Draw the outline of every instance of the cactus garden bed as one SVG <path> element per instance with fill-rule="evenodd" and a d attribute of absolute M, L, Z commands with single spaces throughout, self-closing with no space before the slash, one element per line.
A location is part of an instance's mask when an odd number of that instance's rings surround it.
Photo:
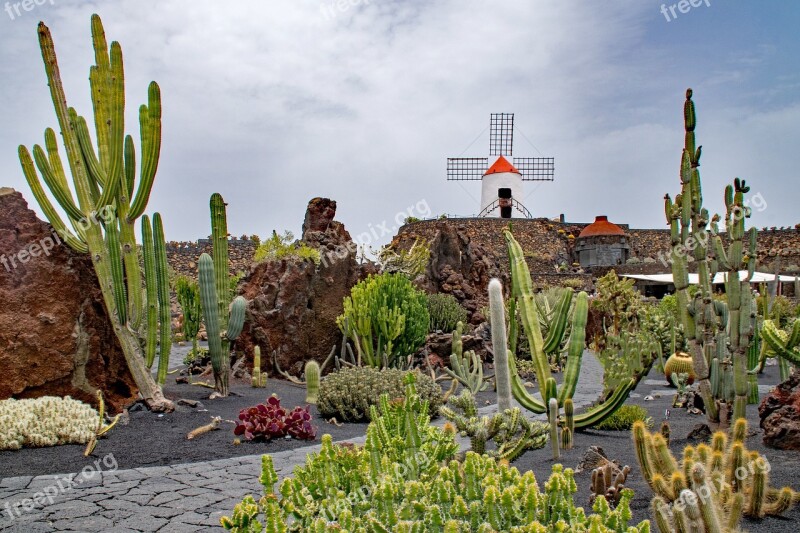
<path fill-rule="evenodd" d="M 92 457 L 83 457 L 84 445 L 68 445 L 46 448 L 24 448 L 19 451 L 0 451 L 0 478 L 19 476 L 78 472 L 97 458 L 112 453 L 122 469 L 208 461 L 238 456 L 268 453 L 297 448 L 299 453 L 304 453 L 301 448 L 318 444 L 321 434 L 330 433 L 336 441 L 364 434 L 366 424 L 343 424 L 339 426 L 326 422 L 319 417 L 315 406 L 311 406 L 312 423 L 317 429 L 317 439 L 312 441 L 289 439 L 277 439 L 267 442 L 248 442 L 243 437 L 240 445 L 234 445 L 234 425 L 224 420 L 237 420 L 240 410 L 262 403 L 273 393 L 281 399 L 281 403 L 288 411 L 297 406 L 305 407 L 305 390 L 280 380 L 270 378 L 267 388 L 256 388 L 231 380 L 232 395 L 223 399 L 207 400 L 211 390 L 200 386 L 177 385 L 171 377 L 164 389 L 165 395 L 174 402 L 184 398 L 188 403 L 201 402 L 195 407 L 178 402 L 175 412 L 160 415 L 145 410 L 130 412 L 127 425 L 121 422 L 104 438 L 99 441 Z M 191 440 L 186 440 L 189 432 L 210 422 L 216 415 L 223 419 L 218 429 L 201 435 Z"/>

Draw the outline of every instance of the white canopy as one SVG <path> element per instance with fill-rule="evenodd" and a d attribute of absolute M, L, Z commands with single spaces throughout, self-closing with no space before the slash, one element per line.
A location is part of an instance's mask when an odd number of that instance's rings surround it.
<path fill-rule="evenodd" d="M 673 276 L 670 272 L 666 274 L 654 274 L 650 275 L 642 274 L 622 274 L 623 277 L 646 281 L 659 284 L 673 284 Z M 759 272 L 754 272 L 753 278 L 749 281 L 752 283 L 761 283 L 774 281 L 776 275 L 772 274 Z M 721 284 L 725 283 L 726 273 L 718 271 L 712 283 L 717 284 Z M 689 284 L 699 284 L 699 279 L 698 274 L 689 273 Z M 792 282 L 796 279 L 793 276 L 779 275 L 778 280 L 782 282 Z M 747 276 L 747 271 L 739 271 L 739 276 L 743 281 Z"/>

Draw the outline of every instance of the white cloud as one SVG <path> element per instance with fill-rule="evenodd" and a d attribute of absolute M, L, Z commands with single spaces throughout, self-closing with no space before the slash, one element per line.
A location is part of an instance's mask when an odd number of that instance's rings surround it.
<path fill-rule="evenodd" d="M 798 165 L 796 124 L 797 106 L 763 111 L 756 105 L 720 100 L 716 86 L 744 77 L 774 52 L 765 45 L 718 69 L 710 56 L 704 79 L 679 79 L 681 59 L 671 56 L 668 48 L 649 44 L 649 31 L 672 31 L 654 7 L 632 0 L 603 4 L 587 2 L 342 0 L 347 7 L 331 15 L 331 1 L 244 1 L 226 4 L 204 0 L 85 2 L 58 0 L 17 21 L 0 20 L 0 72 L 3 76 L 0 139 L 0 168 L 5 180 L 32 200 L 16 160 L 16 144 L 40 142 L 42 129 L 55 123 L 37 50 L 34 17 L 45 18 L 53 31 L 70 102 L 83 112 L 89 111 L 86 75 L 91 59 L 88 16 L 95 10 L 103 17 L 108 38 L 121 41 L 125 55 L 129 131 L 136 131 L 136 107 L 144 100 L 150 78 L 161 83 L 164 105 L 164 135 L 161 165 L 149 209 L 163 212 L 169 238 L 194 239 L 209 234 L 208 197 L 217 190 L 227 199 L 231 232 L 267 235 L 273 228 L 298 230 L 308 199 L 324 195 L 339 201 L 339 217 L 355 235 L 425 198 L 434 213 L 475 213 L 478 184 L 467 184 L 468 192 L 444 179 L 445 157 L 459 155 L 487 125 L 489 112 L 515 112 L 518 129 L 544 154 L 556 156 L 556 182 L 542 184 L 532 193 L 529 206 L 537 216 L 556 216 L 563 211 L 570 220 L 590 220 L 599 213 L 636 226 L 662 226 L 662 194 L 677 191 L 675 177 L 682 142 L 681 111 L 684 87 L 696 83 L 708 191 L 719 188 L 730 171 L 753 177 L 754 189 L 775 193 L 775 202 L 761 215 L 779 225 L 793 223 L 794 212 L 779 191 L 798 186 L 791 174 Z M 517 156 L 540 155 L 518 132 L 515 145 Z M 485 155 L 489 135 L 484 135 L 464 155 Z M 751 90 L 775 90 L 767 83 Z"/>

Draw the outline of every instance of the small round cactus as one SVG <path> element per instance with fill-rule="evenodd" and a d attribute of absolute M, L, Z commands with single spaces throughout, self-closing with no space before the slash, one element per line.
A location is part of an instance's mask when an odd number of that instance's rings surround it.
<path fill-rule="evenodd" d="M 671 377 L 673 373 L 680 374 L 685 373 L 689 375 L 687 384 L 693 384 L 695 377 L 692 357 L 688 354 L 681 352 L 676 352 L 668 358 L 664 366 L 664 371 L 667 381 L 671 383 Z"/>

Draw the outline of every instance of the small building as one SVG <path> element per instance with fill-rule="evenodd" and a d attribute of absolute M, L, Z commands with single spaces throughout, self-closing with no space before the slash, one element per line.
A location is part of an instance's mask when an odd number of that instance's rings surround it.
<path fill-rule="evenodd" d="M 578 236 L 575 248 L 575 253 L 582 268 L 615 266 L 625 264 L 629 257 L 629 244 L 627 236 L 622 228 L 608 220 L 607 216 L 597 216 L 594 222 L 585 227 Z"/>

